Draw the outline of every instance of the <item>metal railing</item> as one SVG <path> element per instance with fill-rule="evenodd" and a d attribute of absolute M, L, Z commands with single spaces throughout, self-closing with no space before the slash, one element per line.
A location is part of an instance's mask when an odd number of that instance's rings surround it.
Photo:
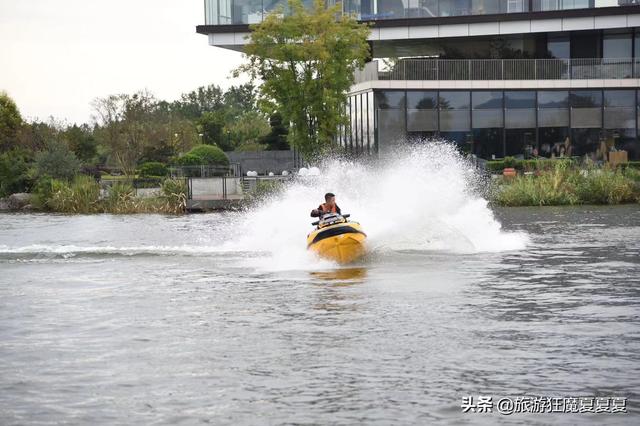
<path fill-rule="evenodd" d="M 188 177 L 202 177 L 200 178 L 219 176 L 239 177 L 243 174 L 239 163 L 232 163 L 228 166 L 199 165 L 191 166 L 178 166 L 169 168 L 171 177 L 177 178 Z"/>
<path fill-rule="evenodd" d="M 420 58 L 416 59 L 402 59 L 391 65 L 385 70 L 379 70 L 379 61 L 371 61 L 361 70 L 355 72 L 355 83 L 379 80 L 558 80 L 581 79 L 613 79 L 640 78 L 640 59 L 619 58 L 573 59 L 468 59 L 456 60 Z"/>

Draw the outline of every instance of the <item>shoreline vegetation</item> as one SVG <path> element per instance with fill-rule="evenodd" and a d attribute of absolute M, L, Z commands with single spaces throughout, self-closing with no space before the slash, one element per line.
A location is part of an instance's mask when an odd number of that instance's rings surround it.
<path fill-rule="evenodd" d="M 522 161 L 519 168 L 517 163 L 511 166 L 513 177 L 508 174 L 494 178 L 487 197 L 495 205 L 507 207 L 532 206 L 595 205 L 610 205 L 640 203 L 640 169 L 637 163 L 626 163 L 613 168 L 606 164 L 601 166 L 590 163 L 579 165 L 572 159 L 561 160 L 530 160 Z M 497 172 L 498 167 L 492 168 L 493 164 L 487 164 L 487 168 Z"/>
<path fill-rule="evenodd" d="M 105 189 L 93 177 L 85 175 L 78 175 L 73 179 L 68 181 L 53 179 L 40 180 L 31 193 L 16 194 L 6 199 L 7 210 L 12 211 L 41 212 L 72 214 L 97 214 L 101 213 L 120 214 L 154 213 L 163 214 L 181 214 L 186 211 L 187 191 L 185 180 L 168 178 L 163 181 L 158 191 L 150 196 L 144 197 L 137 196 L 133 185 L 126 181 L 116 183 Z"/>
<path fill-rule="evenodd" d="M 580 164 L 571 160 L 560 159 L 556 160 L 527 160 L 524 168 L 519 164 L 514 164 L 519 172 L 512 176 L 493 174 L 486 196 L 491 204 L 504 207 L 590 205 L 611 205 L 640 203 L 640 168 L 635 164 L 627 164 L 613 168 L 607 165 Z M 140 213 L 181 214 L 186 212 L 187 202 L 187 188 L 185 179 L 156 177 L 160 189 L 145 197 L 138 196 L 130 180 L 117 180 L 108 188 L 103 187 L 94 177 L 80 174 L 69 180 L 53 179 L 41 179 L 30 194 L 16 194 L 26 196 L 14 211 L 45 212 L 72 214 L 136 214 Z M 247 194 L 244 205 L 251 205 L 268 196 L 272 196 L 282 189 L 282 185 L 275 182 L 260 182 L 254 193 Z M 494 173 L 499 169 L 488 163 L 487 172 Z M 4 199 L 5 206 L 9 199 Z"/>

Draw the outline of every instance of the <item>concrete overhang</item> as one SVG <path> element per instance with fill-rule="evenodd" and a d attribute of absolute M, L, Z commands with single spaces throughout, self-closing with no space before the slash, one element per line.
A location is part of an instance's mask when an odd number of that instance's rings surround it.
<path fill-rule="evenodd" d="M 359 83 L 351 87 L 350 94 L 375 90 L 501 90 L 543 90 L 556 89 L 560 90 L 597 88 L 602 89 L 613 89 L 636 88 L 640 87 L 640 79 L 635 78 L 627 79 L 584 79 L 562 80 L 427 80 L 376 80 Z"/>

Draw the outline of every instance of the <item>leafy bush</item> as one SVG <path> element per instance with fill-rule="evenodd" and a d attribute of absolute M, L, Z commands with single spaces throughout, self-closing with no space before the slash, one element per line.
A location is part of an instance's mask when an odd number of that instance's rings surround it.
<path fill-rule="evenodd" d="M 164 202 L 163 211 L 174 213 L 176 214 L 184 212 L 186 210 L 187 190 L 186 181 L 179 179 L 166 179 L 162 185 L 162 197 Z"/>
<path fill-rule="evenodd" d="M 166 176 L 169 174 L 169 170 L 165 164 L 158 162 L 146 162 L 141 165 L 138 170 L 139 177 L 149 177 L 154 176 L 152 177 Z"/>
<path fill-rule="evenodd" d="M 104 213 L 121 214 L 144 213 L 166 213 L 175 214 L 184 212 L 186 207 L 186 186 L 184 181 L 174 181 L 170 179 L 166 180 L 163 185 L 163 193 L 160 197 L 142 199 L 135 196 L 134 189 L 130 183 L 124 182 L 118 182 L 109 188 L 107 195 L 104 199 L 100 200 L 100 189 L 98 184 L 90 177 L 78 175 L 72 183 L 59 180 L 50 180 L 50 193 L 45 206 L 54 211 L 64 213 Z M 42 189 L 42 199 L 47 198 L 45 189 L 46 185 L 43 178 Z"/>
<path fill-rule="evenodd" d="M 209 145 L 198 145 L 190 150 L 187 155 L 191 154 L 200 158 L 200 165 L 213 165 L 228 166 L 229 162 L 228 158 L 221 149 L 215 146 Z"/>
<path fill-rule="evenodd" d="M 602 169 L 595 169 L 585 170 L 580 174 L 580 178 L 576 179 L 576 193 L 582 202 L 588 204 L 618 204 L 635 200 L 634 191 L 634 185 L 633 181 L 627 178 L 622 171 L 614 170 L 604 168 Z"/>
<path fill-rule="evenodd" d="M 48 176 L 43 176 L 38 179 L 36 183 L 33 187 L 31 192 L 32 194 L 32 199 L 31 203 L 36 209 L 43 210 L 49 208 L 48 202 L 52 195 L 53 191 L 53 184 L 54 180 Z"/>
<path fill-rule="evenodd" d="M 518 176 L 505 182 L 496 192 L 495 199 L 500 205 L 509 206 L 532 206 L 555 205 L 564 205 L 577 204 L 579 200 L 569 182 L 569 172 L 566 164 L 558 163 L 552 171 L 546 172 L 539 176 Z"/>
<path fill-rule="evenodd" d="M 34 180 L 30 171 L 31 159 L 28 153 L 18 150 L 13 150 L 0 154 L 0 198 L 14 193 L 27 192 L 33 184 Z"/>
<path fill-rule="evenodd" d="M 180 166 L 197 166 L 202 165 L 202 160 L 199 156 L 189 153 L 188 153 L 179 157 L 174 161 L 175 165 Z"/>
<path fill-rule="evenodd" d="M 59 180 L 52 180 L 51 196 L 48 201 L 47 205 L 54 211 L 65 213 L 94 213 L 100 211 L 99 201 L 100 193 L 100 189 L 99 185 L 93 178 L 78 174 L 72 183 Z"/>
<path fill-rule="evenodd" d="M 503 161 L 504 168 L 515 168 L 518 162 L 514 157 L 510 157 L 508 156 L 504 158 Z"/>
<path fill-rule="evenodd" d="M 108 189 L 107 197 L 103 201 L 102 210 L 112 213 L 135 213 L 138 209 L 133 188 L 129 183 L 123 182 L 117 182 Z"/>
<path fill-rule="evenodd" d="M 546 159 L 530 159 L 526 160 L 516 159 L 512 157 L 505 157 L 504 159 L 487 161 L 485 166 L 487 171 L 495 173 L 502 173 L 504 168 L 514 168 L 519 171 L 553 170 L 556 164 L 560 163 L 570 165 L 574 164 L 575 160 L 568 158 Z"/>
<path fill-rule="evenodd" d="M 490 160 L 492 161 L 487 161 L 485 167 L 487 171 L 494 172 L 499 172 L 501 173 L 505 167 L 504 162 L 503 160 Z"/>
<path fill-rule="evenodd" d="M 37 153 L 35 157 L 35 164 L 37 172 L 39 176 L 50 176 L 57 179 L 71 179 L 80 169 L 81 163 L 72 151 L 64 143 L 53 140 L 47 143 L 45 150 Z"/>

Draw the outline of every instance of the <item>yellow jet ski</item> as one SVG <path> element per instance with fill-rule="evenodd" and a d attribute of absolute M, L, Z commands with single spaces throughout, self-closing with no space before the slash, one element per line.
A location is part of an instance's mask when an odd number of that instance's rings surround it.
<path fill-rule="evenodd" d="M 366 250 L 365 243 L 366 235 L 363 231 L 359 223 L 346 221 L 350 214 L 342 215 L 334 213 L 327 213 L 318 221 L 311 225 L 317 225 L 317 229 L 310 233 L 307 238 L 307 248 L 314 251 L 321 257 L 342 264 L 350 263 L 358 259 L 364 255 Z"/>

